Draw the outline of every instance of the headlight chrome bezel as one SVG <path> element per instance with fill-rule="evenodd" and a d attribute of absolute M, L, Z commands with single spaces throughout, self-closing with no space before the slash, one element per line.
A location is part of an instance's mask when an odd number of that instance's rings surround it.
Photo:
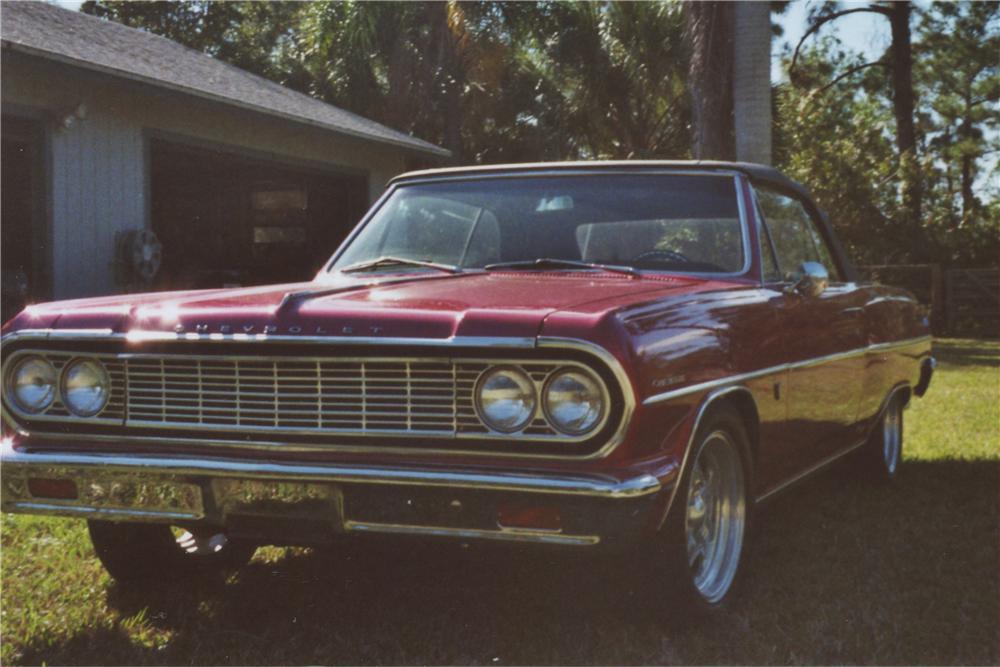
<path fill-rule="evenodd" d="M 498 433 L 507 434 L 513 434 L 521 432 L 529 426 L 538 414 L 539 406 L 539 399 L 537 386 L 528 373 L 517 365 L 502 364 L 489 367 L 479 377 L 474 387 L 473 401 L 477 415 L 482 423 L 488 428 Z M 527 416 L 515 425 L 507 427 L 498 425 L 486 415 L 486 410 L 483 404 L 483 388 L 486 382 L 493 377 L 507 372 L 512 377 L 523 380 L 530 392 L 531 404 Z"/>
<path fill-rule="evenodd" d="M 5 372 L 4 386 L 7 399 L 12 409 L 19 414 L 30 418 L 43 414 L 51 408 L 59 394 L 60 374 L 50 360 L 41 355 L 35 354 L 29 354 L 15 361 L 10 370 Z M 51 378 L 49 396 L 45 403 L 36 409 L 28 408 L 18 400 L 16 379 L 20 370 L 31 362 L 40 362 L 47 368 Z"/>
<path fill-rule="evenodd" d="M 601 374 L 586 366 L 573 363 L 559 365 L 547 372 L 544 378 L 536 379 L 526 370 L 515 363 L 492 365 L 481 372 L 474 386 L 473 403 L 478 420 L 493 433 L 510 436 L 521 436 L 540 419 L 554 435 L 574 441 L 590 438 L 600 432 L 606 424 L 613 406 L 608 387 Z M 588 422 L 583 428 L 575 429 L 566 426 L 555 419 L 549 406 L 549 391 L 553 381 L 566 374 L 575 374 L 583 377 L 593 388 L 597 395 L 599 407 L 596 417 Z M 529 415 L 514 425 L 502 425 L 491 419 L 483 405 L 483 389 L 485 382 L 503 372 L 511 373 L 520 378 L 533 392 L 532 408 Z"/>
<path fill-rule="evenodd" d="M 598 430 L 605 420 L 609 407 L 610 402 L 604 382 L 593 372 L 582 367 L 572 366 L 565 366 L 556 369 L 547 376 L 541 392 L 541 405 L 544 416 L 549 425 L 560 433 L 569 436 L 578 437 L 593 433 Z M 583 428 L 574 429 L 562 424 L 555 418 L 551 404 L 550 392 L 555 381 L 566 375 L 577 375 L 593 385 L 599 404 L 597 415 Z"/>
<path fill-rule="evenodd" d="M 60 401 L 69 413 L 78 418 L 90 418 L 97 417 L 107 406 L 111 396 L 112 386 L 110 375 L 106 367 L 100 360 L 90 357 L 74 357 L 63 367 L 59 380 L 59 397 Z M 85 410 L 78 410 L 69 396 L 68 377 L 75 368 L 84 365 L 89 365 L 96 370 L 103 389 L 102 399 L 96 408 Z"/>

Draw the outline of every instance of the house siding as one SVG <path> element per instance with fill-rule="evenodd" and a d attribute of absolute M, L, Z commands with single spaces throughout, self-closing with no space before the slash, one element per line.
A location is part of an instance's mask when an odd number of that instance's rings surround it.
<path fill-rule="evenodd" d="M 59 297 L 112 293 L 118 289 L 114 279 L 115 239 L 117 233 L 130 229 L 142 228 L 146 225 L 143 141 L 141 129 L 133 124 L 115 122 L 114 116 L 95 109 L 84 121 L 75 123 L 69 130 L 52 131 L 50 143 L 51 192 L 53 292 Z"/>
<path fill-rule="evenodd" d="M 52 289 L 55 299 L 113 293 L 122 290 L 115 280 L 114 262 L 116 233 L 146 227 L 150 224 L 148 208 L 148 141 L 154 135 L 295 165 L 366 174 L 372 202 L 381 194 L 388 179 L 405 170 L 407 151 L 260 114 L 15 53 L 4 52 L 0 82 L 4 109 L 26 110 L 47 120 L 49 180 L 46 186 L 50 199 Z M 86 117 L 63 129 L 57 122 L 82 103 L 86 108 Z"/>

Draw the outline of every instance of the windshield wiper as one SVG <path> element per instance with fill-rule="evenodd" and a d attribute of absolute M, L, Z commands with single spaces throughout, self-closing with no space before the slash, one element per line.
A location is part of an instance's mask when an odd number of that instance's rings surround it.
<path fill-rule="evenodd" d="M 582 268 L 605 271 L 639 277 L 643 274 L 632 267 L 554 258 L 540 258 L 535 260 L 514 261 L 490 264 L 484 267 L 486 271 L 501 269 L 518 269 L 571 268 Z"/>
<path fill-rule="evenodd" d="M 391 256 L 384 256 L 372 260 L 368 260 L 354 264 L 338 270 L 341 273 L 346 273 L 361 272 L 377 268 L 383 266 L 409 266 L 429 268 L 453 274 L 462 273 L 462 269 L 456 266 L 427 261 L 403 258 Z"/>

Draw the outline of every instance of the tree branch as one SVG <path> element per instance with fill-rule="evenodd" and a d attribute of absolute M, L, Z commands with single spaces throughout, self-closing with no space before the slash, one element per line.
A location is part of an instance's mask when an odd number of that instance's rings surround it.
<path fill-rule="evenodd" d="M 800 50 L 806 39 L 818 31 L 820 27 L 833 20 L 849 14 L 861 12 L 877 13 L 888 17 L 890 14 L 890 9 L 878 6 L 867 6 L 869 7 L 856 8 L 835 12 L 817 19 L 807 30 L 800 39 L 794 51 L 791 63 L 789 67 L 790 78 L 796 66 Z"/>
<path fill-rule="evenodd" d="M 890 64 L 883 61 L 875 61 L 851 67 L 847 70 L 823 86 L 810 92 L 807 98 L 807 107 L 811 104 L 813 99 L 846 78 L 862 70 L 872 67 L 880 67 L 891 68 Z"/>

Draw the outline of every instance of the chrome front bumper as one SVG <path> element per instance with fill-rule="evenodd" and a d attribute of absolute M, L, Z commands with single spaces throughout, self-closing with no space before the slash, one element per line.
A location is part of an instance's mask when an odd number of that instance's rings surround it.
<path fill-rule="evenodd" d="M 600 475 L 572 475 L 487 472 L 471 469 L 389 468 L 354 465 L 295 464 L 238 459 L 26 451 L 5 438 L 0 449 L 3 511 L 111 520 L 212 525 L 248 538 L 291 544 L 329 541 L 348 533 L 383 533 L 576 545 L 630 542 L 641 534 L 662 484 L 647 473 L 623 479 Z M 561 517 L 559 530 L 500 526 L 497 509 L 511 504 L 545 508 Z M 73 499 L 38 494 L 38 480 L 72 480 L 77 490 Z"/>

